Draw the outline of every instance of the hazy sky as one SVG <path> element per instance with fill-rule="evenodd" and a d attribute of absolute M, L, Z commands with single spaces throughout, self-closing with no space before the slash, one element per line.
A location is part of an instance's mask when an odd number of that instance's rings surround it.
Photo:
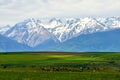
<path fill-rule="evenodd" d="M 102 17 L 113 16 L 119 16 L 120 14 L 120 0 L 0 0 L 0 23 L 1 25 L 6 24 L 14 24 L 25 19 L 33 17 L 38 18 L 47 18 L 58 17 L 62 18 L 69 17 L 87 17 L 85 16 L 99 17 L 104 16 Z"/>

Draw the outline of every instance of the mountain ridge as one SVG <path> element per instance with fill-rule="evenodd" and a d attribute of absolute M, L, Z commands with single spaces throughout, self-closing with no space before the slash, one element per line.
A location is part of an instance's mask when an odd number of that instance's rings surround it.
<path fill-rule="evenodd" d="M 92 34 L 96 34 L 100 32 L 106 33 L 105 32 L 113 30 L 120 29 L 120 17 L 116 17 L 102 18 L 98 18 L 86 17 L 84 18 L 68 18 L 64 19 L 56 18 L 51 19 L 44 22 L 42 20 L 34 18 L 27 19 L 14 25 L 15 26 L 1 27 L 0 28 L 0 34 L 5 37 L 9 39 L 13 40 L 21 44 L 31 47 L 31 49 L 36 49 L 36 50 L 40 48 L 48 48 L 51 44 L 51 46 L 55 46 L 61 44 L 63 44 L 67 42 L 72 39 L 78 38 L 79 40 L 79 36 Z"/>

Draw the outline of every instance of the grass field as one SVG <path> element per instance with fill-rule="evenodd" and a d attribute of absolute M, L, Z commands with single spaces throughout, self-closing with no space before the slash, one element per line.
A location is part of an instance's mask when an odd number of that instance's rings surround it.
<path fill-rule="evenodd" d="M 0 80 L 120 80 L 120 53 L 0 53 Z"/>

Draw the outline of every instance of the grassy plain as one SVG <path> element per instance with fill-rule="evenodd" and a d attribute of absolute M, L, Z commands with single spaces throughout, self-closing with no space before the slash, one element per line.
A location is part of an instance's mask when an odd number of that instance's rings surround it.
<path fill-rule="evenodd" d="M 0 80 L 120 80 L 120 53 L 34 53 L 30 52 L 32 53 L 0 53 Z"/>

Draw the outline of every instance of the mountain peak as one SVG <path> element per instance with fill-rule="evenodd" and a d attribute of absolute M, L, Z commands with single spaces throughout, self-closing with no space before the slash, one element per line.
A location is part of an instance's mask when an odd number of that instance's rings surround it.
<path fill-rule="evenodd" d="M 5 25 L 7 26 L 0 26 L 0 34 L 2 34 L 2 35 L 12 27 L 9 25 Z"/>
<path fill-rule="evenodd" d="M 57 18 L 53 18 L 48 22 L 51 23 L 62 23 L 61 19 Z"/>
<path fill-rule="evenodd" d="M 30 22 L 41 23 L 40 19 L 33 18 L 29 18 L 23 21 L 26 22 Z"/>
<path fill-rule="evenodd" d="M 17 29 L 24 30 L 22 29 L 26 30 L 24 29 L 28 30 L 38 27 L 43 27 L 39 24 L 41 24 L 41 21 L 38 19 L 32 18 L 28 18 L 30 19 L 27 19 L 21 22 L 17 23 L 14 27 L 16 26 Z"/>
<path fill-rule="evenodd" d="M 72 24 L 77 22 L 81 19 L 73 18 L 67 18 L 66 20 L 67 24 L 71 25 Z"/>

